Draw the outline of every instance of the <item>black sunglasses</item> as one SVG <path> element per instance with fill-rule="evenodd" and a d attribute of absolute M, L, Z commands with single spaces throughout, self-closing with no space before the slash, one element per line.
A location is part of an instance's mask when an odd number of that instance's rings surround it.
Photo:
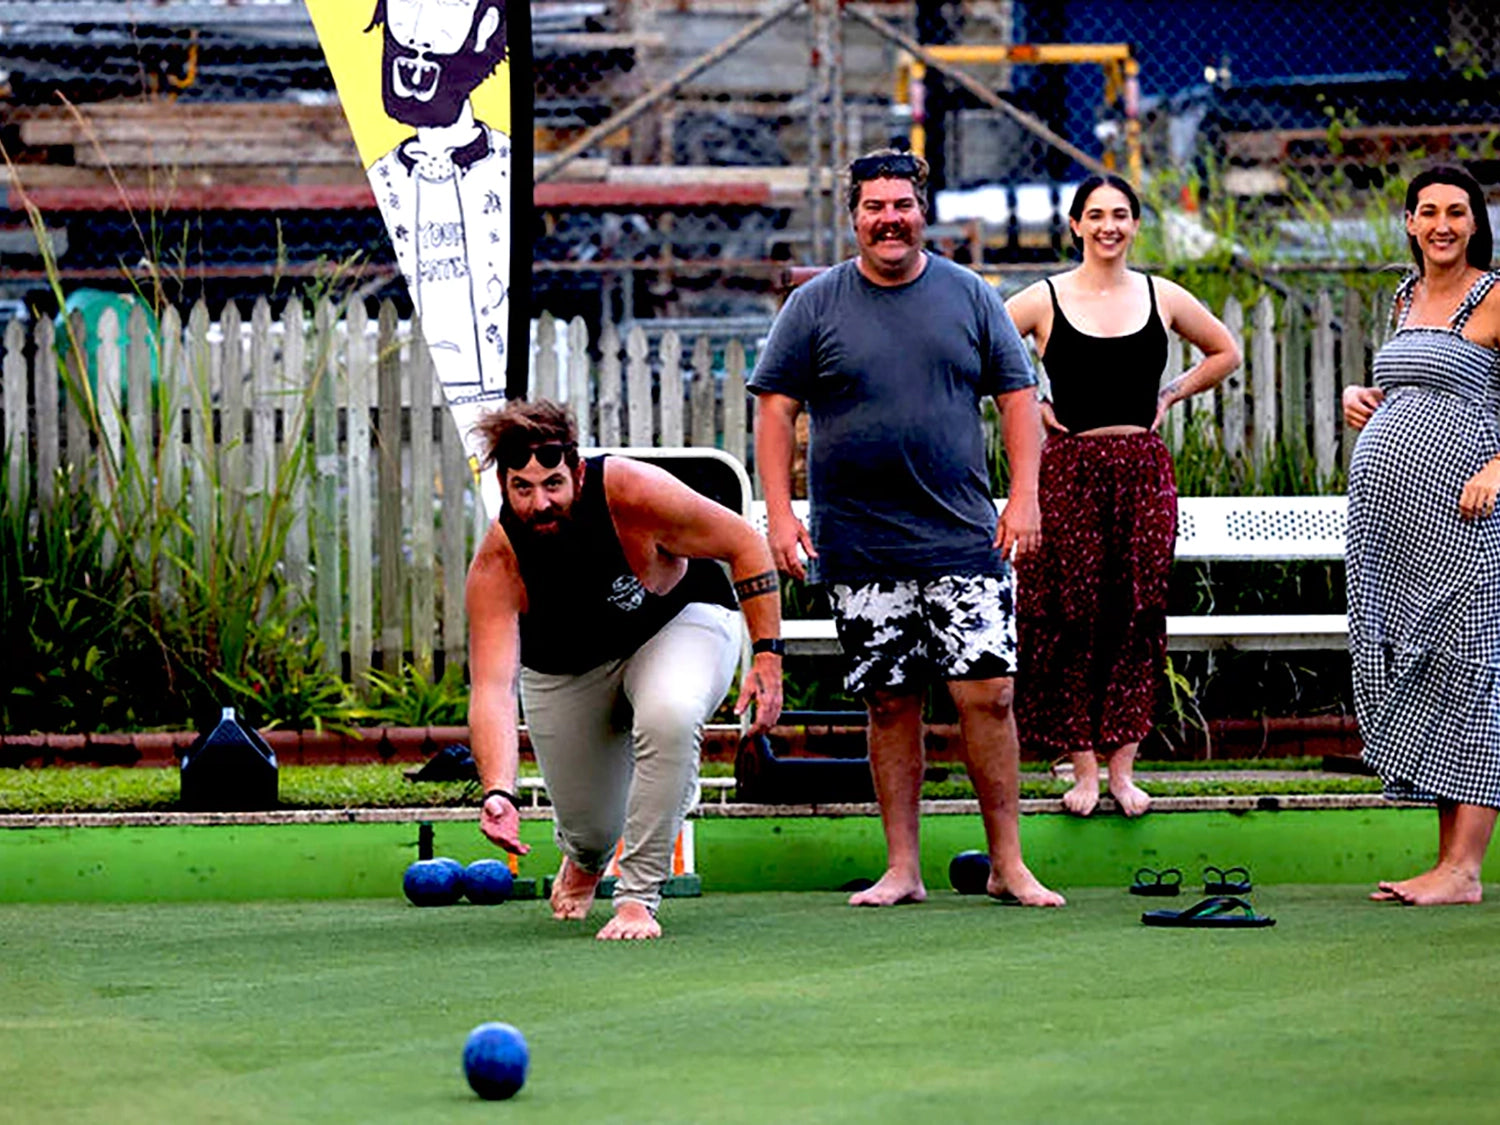
<path fill-rule="evenodd" d="M 503 461 L 506 467 L 513 470 L 525 469 L 533 457 L 543 469 L 555 469 L 564 459 L 566 455 L 576 450 L 576 444 L 572 442 L 546 442 L 542 444 L 513 447 L 508 451 Z"/>
<path fill-rule="evenodd" d="M 850 166 L 850 179 L 856 183 L 877 178 L 900 178 L 915 179 L 919 174 L 920 166 L 916 157 L 909 153 L 898 153 L 863 157 L 855 159 Z"/>

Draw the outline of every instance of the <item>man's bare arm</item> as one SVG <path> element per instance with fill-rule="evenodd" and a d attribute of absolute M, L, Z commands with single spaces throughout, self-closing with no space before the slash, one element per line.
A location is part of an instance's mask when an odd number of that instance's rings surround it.
<path fill-rule="evenodd" d="M 1041 434 L 1038 407 L 1033 387 L 996 395 L 995 402 L 1001 413 L 1002 431 L 1011 477 L 1008 500 L 997 528 L 995 545 L 1008 558 L 1013 547 L 1018 555 L 1026 555 L 1040 545 L 1041 527 L 1038 493 Z"/>
<path fill-rule="evenodd" d="M 1169 409 L 1176 403 L 1217 385 L 1242 364 L 1240 345 L 1228 328 L 1189 292 L 1175 283 L 1158 278 L 1156 284 L 1170 329 L 1195 345 L 1203 354 L 1202 360 L 1190 370 L 1174 379 L 1159 391 L 1157 413 L 1150 429 L 1158 431 Z"/>
<path fill-rule="evenodd" d="M 795 422 L 802 409 L 802 402 L 790 396 L 768 393 L 757 396 L 755 431 L 756 461 L 766 503 L 768 532 L 767 537 L 775 564 L 781 570 L 800 580 L 806 580 L 806 571 L 798 552 L 799 543 L 810 559 L 817 557 L 807 528 L 793 515 L 791 503 L 792 467 L 796 444 Z"/>
<path fill-rule="evenodd" d="M 501 848 L 522 855 L 530 849 L 519 840 L 519 807 L 514 798 L 519 759 L 518 708 L 519 642 L 519 617 L 526 595 L 514 553 L 499 524 L 493 525 L 470 566 L 466 588 L 466 603 L 470 629 L 469 657 L 471 681 L 469 716 L 471 748 L 484 792 L 502 790 L 483 799 L 480 824 L 484 834 Z"/>
<path fill-rule="evenodd" d="M 744 517 L 694 491 L 664 470 L 625 458 L 612 458 L 606 463 L 605 488 L 610 511 L 622 534 L 637 535 L 655 543 L 659 549 L 679 558 L 709 558 L 727 562 L 752 642 L 780 638 L 780 599 L 776 571 L 766 541 Z M 773 652 L 756 653 L 741 692 L 740 711 L 755 701 L 757 709 L 753 730 L 769 729 L 781 712 L 781 657 Z"/>

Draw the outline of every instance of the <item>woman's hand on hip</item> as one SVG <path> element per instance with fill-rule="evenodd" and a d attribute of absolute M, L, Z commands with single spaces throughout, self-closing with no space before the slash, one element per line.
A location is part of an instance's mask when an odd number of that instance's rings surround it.
<path fill-rule="evenodd" d="M 1497 493 L 1500 493 L 1500 456 L 1489 462 L 1466 482 L 1459 501 L 1460 515 L 1467 520 L 1492 516 L 1496 509 Z"/>
<path fill-rule="evenodd" d="M 1173 380 L 1159 391 L 1157 399 L 1156 412 L 1148 432 L 1155 434 L 1159 432 L 1171 407 L 1184 398 L 1180 393 L 1183 380 L 1179 378 Z"/>

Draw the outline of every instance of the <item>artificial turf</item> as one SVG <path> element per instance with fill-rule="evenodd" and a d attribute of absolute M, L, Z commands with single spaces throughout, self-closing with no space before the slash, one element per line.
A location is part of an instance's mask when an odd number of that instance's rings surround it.
<path fill-rule="evenodd" d="M 1494 1120 L 1495 1017 L 1500 1013 L 1500 906 L 1422 910 L 1366 903 L 1363 888 L 1274 886 L 1256 890 L 1255 905 L 1280 919 L 1269 931 L 1154 931 L 1137 922 L 1142 907 L 1162 905 L 1107 888 L 1077 890 L 1064 911 L 1026 911 L 941 891 L 923 906 L 860 912 L 834 894 L 720 894 L 666 904 L 662 942 L 626 946 L 593 942 L 602 908 L 586 923 L 553 923 L 541 903 L 421 910 L 392 899 L 322 902 L 0 905 L 0 1119 L 17 1121 L 824 1122 Z M 488 1018 L 514 1022 L 531 1040 L 532 1076 L 520 1096 L 503 1106 L 476 1100 L 458 1072 L 464 1034 Z"/>

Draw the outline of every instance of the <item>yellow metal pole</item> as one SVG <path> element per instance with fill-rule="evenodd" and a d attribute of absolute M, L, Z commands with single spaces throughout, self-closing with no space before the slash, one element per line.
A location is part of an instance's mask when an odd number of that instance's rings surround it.
<path fill-rule="evenodd" d="M 910 87 L 909 91 L 912 122 L 909 139 L 912 153 L 925 158 L 925 82 L 926 64 L 919 60 L 913 59 L 910 64 Z"/>
<path fill-rule="evenodd" d="M 1104 82 L 1103 101 L 1106 109 L 1120 101 L 1122 113 L 1124 108 L 1123 103 L 1124 81 L 1119 61 L 1111 59 L 1102 64 Z M 1112 149 L 1106 149 L 1102 158 L 1106 167 L 1113 171 L 1118 171 L 1116 155 Z"/>
<path fill-rule="evenodd" d="M 1128 176 L 1132 185 L 1138 188 L 1143 184 L 1143 166 L 1141 128 L 1139 117 L 1139 63 L 1132 57 L 1127 57 L 1124 64 L 1125 72 L 1124 107 L 1125 105 Z"/>
<path fill-rule="evenodd" d="M 925 46 L 931 56 L 944 61 L 974 65 L 1003 62 L 1050 65 L 1122 62 L 1130 57 L 1130 47 L 1126 44 L 1030 44 L 1008 45 L 982 44 L 946 44 Z"/>

